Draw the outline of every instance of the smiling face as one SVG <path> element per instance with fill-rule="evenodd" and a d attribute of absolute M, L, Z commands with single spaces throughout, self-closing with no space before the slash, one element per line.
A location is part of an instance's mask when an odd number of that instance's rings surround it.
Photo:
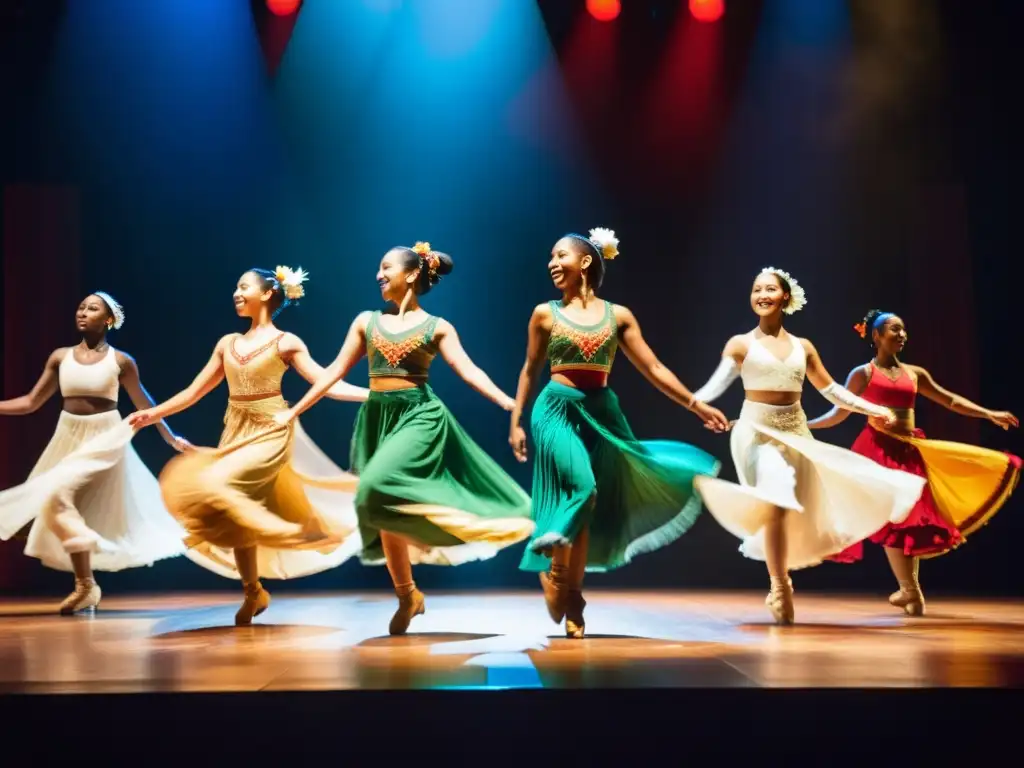
<path fill-rule="evenodd" d="M 789 302 L 790 296 L 785 290 L 779 278 L 774 273 L 762 273 L 755 279 L 750 298 L 752 310 L 760 317 L 769 317 L 782 312 Z"/>
<path fill-rule="evenodd" d="M 251 271 L 245 273 L 239 278 L 233 297 L 236 313 L 241 317 L 253 318 L 258 317 L 260 312 L 264 305 L 269 305 L 275 295 L 272 287 L 266 288 L 264 279 L 259 275 Z"/>
<path fill-rule="evenodd" d="M 382 297 L 387 301 L 400 304 L 408 291 L 412 290 L 419 275 L 419 264 L 418 259 L 413 261 L 413 267 L 409 266 L 410 257 L 407 252 L 402 249 L 391 249 L 381 260 L 376 280 L 380 288 Z"/>
<path fill-rule="evenodd" d="M 593 262 L 593 257 L 575 238 L 563 237 L 553 247 L 548 265 L 548 270 L 555 287 L 560 291 L 564 291 L 577 285 L 582 282 L 583 275 Z"/>
<path fill-rule="evenodd" d="M 76 312 L 76 328 L 80 334 L 97 334 L 105 332 L 111 328 L 114 320 L 112 312 L 104 300 L 95 295 L 88 295 L 80 304 Z"/>
<path fill-rule="evenodd" d="M 872 332 L 872 340 L 879 353 L 886 355 L 897 356 L 901 354 L 908 340 L 908 336 L 904 322 L 899 316 L 892 315 L 880 327 Z"/>

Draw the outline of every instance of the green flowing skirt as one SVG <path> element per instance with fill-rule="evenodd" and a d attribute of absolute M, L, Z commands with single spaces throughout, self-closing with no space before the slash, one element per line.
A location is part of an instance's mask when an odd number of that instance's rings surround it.
<path fill-rule="evenodd" d="M 410 556 L 413 563 L 452 565 L 493 557 L 500 549 L 527 539 L 533 530 L 528 494 L 470 438 L 427 384 L 411 389 L 371 393 L 358 412 L 352 443 L 351 470 L 359 479 L 355 505 L 362 541 L 361 562 L 372 565 L 385 563 L 380 534 L 381 530 L 401 535 L 411 542 Z"/>
<path fill-rule="evenodd" d="M 610 571 L 629 563 L 636 555 L 651 552 L 676 540 L 689 530 L 699 515 L 702 503 L 693 482 L 700 475 L 717 476 L 721 462 L 695 446 L 669 441 L 637 441 L 612 390 L 606 388 L 585 391 L 550 381 L 540 394 L 532 412 L 531 427 L 534 446 L 533 513 L 536 528 L 519 566 L 522 570 L 539 572 L 549 569 L 551 548 L 571 543 L 585 526 L 589 525 L 588 572 Z"/>

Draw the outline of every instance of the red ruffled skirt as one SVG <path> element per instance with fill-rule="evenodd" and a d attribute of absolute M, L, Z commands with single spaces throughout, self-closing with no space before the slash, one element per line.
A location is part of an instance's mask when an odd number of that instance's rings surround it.
<path fill-rule="evenodd" d="M 960 531 L 946 520 L 936 505 L 930 486 L 926 485 L 920 498 L 906 519 L 898 524 L 889 523 L 869 539 L 876 544 L 886 547 L 900 549 L 908 556 L 924 556 L 944 553 L 962 544 L 964 539 Z M 888 468 L 900 470 L 922 477 L 928 477 L 925 462 L 919 450 L 913 445 L 866 426 L 850 449 Z M 854 563 L 863 558 L 863 541 L 827 559 L 835 562 Z M 913 438 L 925 439 L 924 431 L 915 428 Z"/>

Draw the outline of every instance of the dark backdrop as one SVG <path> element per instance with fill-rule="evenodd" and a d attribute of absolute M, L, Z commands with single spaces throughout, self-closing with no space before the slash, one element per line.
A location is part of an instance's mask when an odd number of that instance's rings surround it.
<path fill-rule="evenodd" d="M 1021 274 L 1012 206 L 1019 129 L 1010 100 L 1017 77 L 1014 3 L 907 0 L 729 2 L 725 18 L 711 25 L 691 21 L 682 2 L 630 0 L 618 21 L 601 25 L 572 0 L 437 0 L 431 3 L 307 0 L 296 19 L 280 20 L 244 0 L 100 0 L 75 4 L 3 1 L 4 397 L 28 391 L 52 347 L 75 343 L 71 313 L 82 294 L 103 288 L 125 303 L 128 321 L 113 342 L 137 357 L 145 384 L 161 400 L 188 384 L 221 334 L 242 328 L 230 304 L 234 281 L 249 266 L 301 265 L 312 273 L 306 301 L 279 317 L 326 365 L 355 313 L 380 303 L 373 275 L 386 248 L 423 239 L 453 255 L 457 266 L 425 303 L 456 325 L 470 354 L 506 391 L 514 391 L 532 306 L 555 296 L 544 268 L 551 245 L 564 231 L 606 226 L 618 231 L 622 255 L 609 267 L 604 296 L 634 309 L 656 353 L 694 389 L 713 371 L 725 339 L 754 325 L 746 295 L 755 272 L 770 263 L 794 273 L 806 288 L 810 303 L 787 327 L 814 340 L 836 379 L 870 355 L 851 327 L 873 305 L 902 313 L 910 329 L 907 360 L 925 365 L 948 387 L 991 407 L 1024 410 L 1015 375 L 1019 343 L 1012 319 Z M 751 588 L 765 584 L 764 566 L 739 556 L 736 542 L 706 514 L 684 539 L 594 583 L 607 586 Z M 924 566 L 930 591 L 1022 592 L 1012 564 L 1024 526 L 1019 495 L 963 549 Z M 708 434 L 621 360 L 612 381 L 639 436 L 690 441 L 720 456 L 732 480 L 727 438 Z M 515 464 L 506 443 L 507 419 L 439 364 L 434 386 L 475 438 L 528 489 L 530 468 Z M 49 437 L 59 403 L 0 425 L 3 486 L 20 483 Z M 417 578 L 428 587 L 535 586 L 535 577 L 517 572 L 519 546 L 491 561 L 454 569 L 422 568 Z M 226 588 L 230 584 L 181 560 L 103 578 L 107 590 Z M 891 582 L 882 554 L 872 546 L 862 566 L 826 565 L 796 576 L 801 589 L 885 590 Z M 1022 452 L 1021 437 L 922 404 L 918 419 L 930 435 Z M 356 406 L 325 401 L 303 420 L 308 433 L 344 467 Z M 67 576 L 45 570 L 11 542 L 0 545 L 0 587 L 21 592 L 62 589 Z M 222 387 L 172 424 L 195 443 L 215 443 L 226 394 Z M 337 570 L 276 587 L 305 589 L 383 587 L 387 575 L 352 561 Z M 155 472 L 170 456 L 155 431 L 135 440 L 141 456 Z M 821 438 L 849 446 L 863 420 L 854 418 Z M 829 406 L 808 387 L 804 407 L 814 416 Z M 737 384 L 720 405 L 734 415 L 743 397 Z M 285 395 L 299 397 L 306 384 L 289 374 Z"/>

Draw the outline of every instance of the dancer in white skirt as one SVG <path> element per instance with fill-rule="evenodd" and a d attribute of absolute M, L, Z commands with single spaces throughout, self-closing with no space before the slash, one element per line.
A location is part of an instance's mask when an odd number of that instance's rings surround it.
<path fill-rule="evenodd" d="M 835 406 L 895 423 L 894 412 L 858 397 L 831 379 L 811 341 L 792 336 L 782 328 L 783 314 L 793 314 L 806 304 L 805 292 L 787 272 L 770 267 L 757 276 L 751 294 L 751 306 L 759 318 L 759 326 L 747 334 L 733 337 L 726 345 L 720 365 L 708 383 L 694 394 L 696 399 L 707 403 L 722 395 L 736 378 L 741 376 L 746 396 L 739 420 L 732 427 L 731 450 L 740 484 L 701 476 L 695 481 L 708 509 L 725 529 L 742 539 L 741 552 L 748 557 L 766 562 L 772 586 L 765 603 L 778 623 L 789 624 L 794 622 L 793 587 L 788 571 L 820 564 L 825 558 L 874 533 L 888 523 L 898 523 L 907 516 L 924 489 L 923 478 L 886 468 L 851 451 L 813 440 L 800 401 L 805 376 Z"/>
<path fill-rule="evenodd" d="M 0 415 L 27 415 L 39 409 L 59 389 L 64 404 L 55 432 L 26 483 L 0 493 L 0 538 L 8 540 L 31 523 L 25 553 L 40 560 L 46 567 L 75 573 L 75 589 L 59 607 L 63 615 L 97 608 L 102 594 L 93 571 L 116 571 L 146 565 L 184 553 L 183 531 L 163 505 L 157 481 L 130 444 L 135 432 L 117 412 L 118 393 L 122 384 L 137 408 L 155 403 L 140 381 L 137 365 L 129 355 L 108 345 L 107 331 L 123 326 L 124 310 L 109 294 L 99 291 L 86 297 L 77 308 L 76 323 L 83 340 L 76 346 L 53 351 L 42 375 L 28 395 L 0 402 Z M 161 421 L 158 428 L 165 441 L 179 452 L 190 447 Z"/>
<path fill-rule="evenodd" d="M 255 268 L 241 275 L 234 293 L 235 313 L 251 322 L 246 334 L 230 334 L 220 339 L 206 365 L 187 388 L 158 406 L 132 414 L 128 422 L 140 428 L 187 409 L 227 379 L 230 396 L 220 443 L 217 449 L 198 448 L 172 460 L 159 475 L 166 508 L 186 529 L 189 558 L 215 572 L 242 581 L 246 598 L 236 615 L 236 625 L 248 625 L 269 606 L 270 598 L 260 578 L 296 578 L 336 567 L 361 549 L 354 504 L 357 478 L 333 465 L 296 423 L 287 428 L 275 423 L 274 415 L 289 409 L 281 394 L 282 377 L 291 367 L 313 384 L 324 373 L 299 337 L 276 329 L 272 318 L 304 294 L 305 271 L 278 267 L 275 272 Z M 339 381 L 326 394 L 336 400 L 364 401 L 370 390 Z"/>

